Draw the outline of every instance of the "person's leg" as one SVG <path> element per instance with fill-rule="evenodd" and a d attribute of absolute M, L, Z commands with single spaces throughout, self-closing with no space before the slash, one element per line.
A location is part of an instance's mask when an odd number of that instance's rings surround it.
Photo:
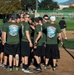
<path fill-rule="evenodd" d="M 29 43 L 27 42 L 22 42 L 21 46 L 22 50 L 21 48 L 21 54 L 23 58 L 23 66 L 22 71 L 26 73 L 31 73 L 33 72 L 29 69 L 28 60 L 28 59 L 30 55 L 30 50 Z"/>
<path fill-rule="evenodd" d="M 41 72 L 42 70 L 40 65 L 41 63 L 41 46 L 37 46 L 37 48 L 34 52 L 34 57 L 36 61 L 37 64 L 36 65 L 35 71 L 37 72 Z"/>
<path fill-rule="evenodd" d="M 58 48 L 58 44 L 54 44 L 56 45 L 52 45 L 52 53 L 53 65 L 52 69 L 55 70 L 56 70 L 57 63 L 57 59 L 61 58 L 60 57 L 59 49 Z"/>
<path fill-rule="evenodd" d="M 4 54 L 5 53 L 1 52 L 1 63 L 3 63 L 3 58 Z"/>
<path fill-rule="evenodd" d="M 13 55 L 9 55 L 9 67 L 12 68 L 12 67 Z"/>
<path fill-rule="evenodd" d="M 66 31 L 65 27 L 63 30 L 62 28 L 62 31 L 64 35 L 64 39 L 67 39 Z"/>

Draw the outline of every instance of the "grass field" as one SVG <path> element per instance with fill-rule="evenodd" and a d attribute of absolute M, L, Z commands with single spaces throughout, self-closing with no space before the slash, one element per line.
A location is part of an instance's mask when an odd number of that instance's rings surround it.
<path fill-rule="evenodd" d="M 74 39 L 66 39 L 68 40 L 63 40 L 63 41 L 65 48 L 74 49 Z"/>
<path fill-rule="evenodd" d="M 74 30 L 74 20 L 66 20 L 67 30 Z M 57 20 L 56 23 L 57 25 L 59 22 L 59 20 Z"/>
<path fill-rule="evenodd" d="M 0 19 L 0 25 L 3 24 L 2 21 L 2 19 Z"/>

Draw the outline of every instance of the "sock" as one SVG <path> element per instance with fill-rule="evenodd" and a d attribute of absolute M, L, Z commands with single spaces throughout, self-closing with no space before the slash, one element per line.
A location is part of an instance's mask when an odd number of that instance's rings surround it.
<path fill-rule="evenodd" d="M 23 67 L 25 69 L 29 68 L 27 67 L 29 66 L 24 64 Z"/>

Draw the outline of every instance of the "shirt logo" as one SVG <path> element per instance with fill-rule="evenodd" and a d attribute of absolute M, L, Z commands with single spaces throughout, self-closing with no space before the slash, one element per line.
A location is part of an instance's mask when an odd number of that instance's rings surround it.
<path fill-rule="evenodd" d="M 51 38 L 55 37 L 56 29 L 55 27 L 51 26 L 50 25 L 47 29 L 47 35 L 50 39 Z"/>
<path fill-rule="evenodd" d="M 16 36 L 18 33 L 18 26 L 16 25 L 10 25 L 9 28 L 9 34 L 12 36 Z"/>

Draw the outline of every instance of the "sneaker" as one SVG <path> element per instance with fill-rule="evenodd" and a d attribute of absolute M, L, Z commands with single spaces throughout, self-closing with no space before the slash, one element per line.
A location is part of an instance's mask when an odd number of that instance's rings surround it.
<path fill-rule="evenodd" d="M 16 69 L 17 72 L 19 69 L 19 67 L 14 68 Z"/>
<path fill-rule="evenodd" d="M 11 72 L 12 72 L 12 68 L 8 68 L 8 71 Z"/>
<path fill-rule="evenodd" d="M 3 66 L 5 70 L 6 69 L 9 67 L 6 65 Z"/>
<path fill-rule="evenodd" d="M 41 68 L 35 68 L 34 71 L 35 73 L 39 73 L 43 71 L 42 70 Z"/>
<path fill-rule="evenodd" d="M 67 37 L 65 37 L 65 40 L 67 40 Z"/>
<path fill-rule="evenodd" d="M 46 70 L 51 68 L 47 65 L 45 65 L 44 68 Z"/>
<path fill-rule="evenodd" d="M 33 71 L 29 69 L 22 69 L 23 72 L 28 73 L 33 73 Z"/>
<path fill-rule="evenodd" d="M 52 68 L 54 72 L 56 70 L 56 66 L 54 66 Z"/>

